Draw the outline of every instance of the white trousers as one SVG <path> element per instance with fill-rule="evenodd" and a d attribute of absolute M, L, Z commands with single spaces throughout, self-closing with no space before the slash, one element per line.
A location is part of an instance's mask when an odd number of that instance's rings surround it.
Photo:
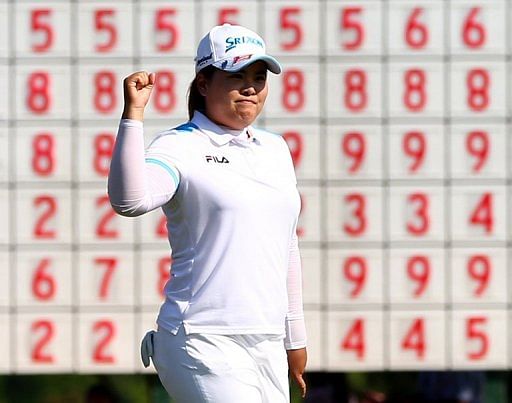
<path fill-rule="evenodd" d="M 289 403 L 288 364 L 282 337 L 273 335 L 232 335 L 192 334 L 186 335 L 182 326 L 176 335 L 162 329 L 152 335 L 153 364 L 163 385 L 171 397 L 178 403 Z"/>

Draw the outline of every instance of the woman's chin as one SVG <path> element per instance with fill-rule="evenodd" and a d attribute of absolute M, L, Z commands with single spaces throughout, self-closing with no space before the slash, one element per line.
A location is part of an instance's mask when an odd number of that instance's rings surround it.
<path fill-rule="evenodd" d="M 237 114 L 240 121 L 244 123 L 244 127 L 249 125 L 256 119 L 257 115 L 257 113 L 253 110 L 238 110 Z"/>

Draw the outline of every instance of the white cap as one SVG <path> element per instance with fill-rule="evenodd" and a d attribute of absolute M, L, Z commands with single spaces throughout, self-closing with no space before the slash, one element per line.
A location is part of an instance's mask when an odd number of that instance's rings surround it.
<path fill-rule="evenodd" d="M 215 26 L 203 37 L 198 46 L 197 53 L 195 58 L 196 66 L 195 68 L 196 74 L 205 67 L 212 65 L 219 69 L 226 71 L 233 72 L 239 71 L 248 65 L 259 60 L 266 62 L 269 70 L 278 75 L 281 71 L 281 67 L 275 58 L 266 54 L 266 47 L 262 38 L 254 32 L 244 27 L 227 24 L 220 26 Z"/>

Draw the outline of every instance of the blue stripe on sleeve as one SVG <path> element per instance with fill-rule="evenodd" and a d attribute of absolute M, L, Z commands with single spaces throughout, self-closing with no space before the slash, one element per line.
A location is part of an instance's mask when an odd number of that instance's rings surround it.
<path fill-rule="evenodd" d="M 167 170 L 169 172 L 175 183 L 176 187 L 178 187 L 179 183 L 180 182 L 178 177 L 174 168 L 172 168 L 163 162 L 159 160 L 152 158 L 146 158 L 145 161 L 147 163 L 152 163 L 160 166 Z"/>

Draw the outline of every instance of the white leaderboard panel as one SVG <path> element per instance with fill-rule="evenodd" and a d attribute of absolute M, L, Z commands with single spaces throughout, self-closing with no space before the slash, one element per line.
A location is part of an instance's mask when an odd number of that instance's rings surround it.
<path fill-rule="evenodd" d="M 171 264 L 165 222 L 160 211 L 137 219 L 120 218 L 111 210 L 106 194 L 106 180 L 122 102 L 122 79 L 132 71 L 142 69 L 157 72 L 157 84 L 146 115 L 146 137 L 186 121 L 186 89 L 193 76 L 193 52 L 198 41 L 215 23 L 239 23 L 260 32 L 285 68 L 281 76 L 270 76 L 270 96 L 258 124 L 285 136 L 296 168 L 302 200 L 299 232 L 304 272 L 304 296 L 309 342 L 309 369 L 333 371 L 368 370 L 512 368 L 512 311 L 511 306 L 512 200 L 512 3 L 505 0 L 285 0 L 212 1 L 206 0 L 14 1 L 0 0 L 0 143 L 0 340 L 0 373 L 82 372 L 143 372 L 138 345 L 145 331 L 153 327 Z"/>

